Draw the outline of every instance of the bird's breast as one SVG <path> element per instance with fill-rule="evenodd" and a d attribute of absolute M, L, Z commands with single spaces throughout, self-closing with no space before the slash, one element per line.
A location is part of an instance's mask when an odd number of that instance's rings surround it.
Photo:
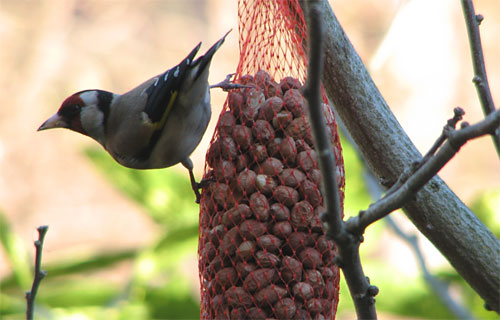
<path fill-rule="evenodd" d="M 207 128 L 211 116 L 210 99 L 208 95 L 208 99 L 204 97 L 196 108 L 178 108 L 173 110 L 166 123 L 163 131 L 157 144 L 153 150 L 151 157 L 151 165 L 159 168 L 172 166 L 188 158 L 200 142 Z"/>

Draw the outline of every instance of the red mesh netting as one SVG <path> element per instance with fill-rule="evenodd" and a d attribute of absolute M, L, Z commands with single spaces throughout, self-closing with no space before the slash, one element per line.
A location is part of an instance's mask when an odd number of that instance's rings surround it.
<path fill-rule="evenodd" d="M 306 75 L 306 51 L 307 35 L 303 14 L 297 0 L 239 0 L 240 60 L 236 76 L 237 82 L 253 87 L 230 91 L 220 117 L 207 155 L 204 179 L 212 179 L 202 193 L 200 217 L 199 264 L 201 287 L 201 319 L 263 319 L 267 318 L 286 319 L 330 319 L 334 317 L 338 301 L 338 269 L 333 263 L 335 249 L 332 242 L 326 239 L 319 215 L 324 209 L 320 188 L 320 177 L 312 137 L 306 115 L 307 106 L 301 91 Z M 325 97 L 323 109 L 331 134 L 332 147 L 337 160 L 338 182 L 343 203 L 344 171 L 340 144 L 334 115 Z"/>

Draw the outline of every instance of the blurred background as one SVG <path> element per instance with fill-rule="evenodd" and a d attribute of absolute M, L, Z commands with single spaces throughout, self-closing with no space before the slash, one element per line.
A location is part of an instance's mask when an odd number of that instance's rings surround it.
<path fill-rule="evenodd" d="M 37 299 L 37 314 L 40 319 L 199 319 L 199 286 L 197 258 L 198 211 L 185 169 L 179 165 L 170 169 L 138 172 L 119 167 L 88 137 L 62 130 L 35 132 L 40 124 L 57 110 L 66 97 L 79 90 L 97 88 L 123 93 L 177 63 L 201 40 L 203 52 L 232 27 L 232 32 L 213 60 L 209 81 L 216 83 L 235 70 L 238 62 L 237 1 L 219 0 L 145 0 L 1 0 L 0 5 L 0 233 L 0 318 L 21 319 L 25 311 L 24 293 L 31 285 L 36 227 L 49 224 L 43 254 L 43 267 L 50 274 L 43 280 Z M 439 135 L 454 107 L 461 106 L 466 112 L 465 120 L 474 123 L 483 117 L 471 79 L 473 75 L 465 26 L 458 0 L 337 0 L 330 2 L 334 11 L 399 121 L 421 152 L 425 152 Z M 414 252 L 385 222 L 369 228 L 362 250 L 365 272 L 380 289 L 376 305 L 382 319 L 432 319 L 454 317 L 425 282 Z M 439 175 L 498 237 L 500 233 L 500 164 L 490 138 L 482 138 L 466 145 Z M 416 231 L 401 212 L 390 215 L 407 235 L 415 235 L 430 272 L 445 284 L 451 297 L 477 318 L 496 318 L 484 310 L 482 300 L 465 284 L 433 246 Z M 500 25 L 500 2 L 488 0 L 475 0 L 476 12 L 484 15 L 481 32 L 487 69 L 494 100 L 500 90 L 500 46 L 498 40 Z M 346 175 L 346 215 L 354 215 L 371 202 L 363 174 L 363 166 L 352 147 L 344 140 Z M 221 90 L 212 90 L 213 117 L 207 134 L 193 156 L 197 178 L 202 176 L 204 159 L 225 95 Z M 342 283 L 338 318 L 353 319 L 354 314 L 348 291 Z"/>

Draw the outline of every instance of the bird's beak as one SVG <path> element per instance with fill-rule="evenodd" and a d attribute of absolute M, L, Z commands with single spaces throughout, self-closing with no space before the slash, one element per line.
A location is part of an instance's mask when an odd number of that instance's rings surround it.
<path fill-rule="evenodd" d="M 42 124 L 38 129 L 37 131 L 40 131 L 48 129 L 57 128 L 67 128 L 68 126 L 67 122 L 59 115 L 56 113 Z"/>

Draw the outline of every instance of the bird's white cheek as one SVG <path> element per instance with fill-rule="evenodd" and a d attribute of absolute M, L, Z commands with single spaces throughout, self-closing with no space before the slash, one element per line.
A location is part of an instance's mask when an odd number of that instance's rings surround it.
<path fill-rule="evenodd" d="M 88 106 L 83 108 L 81 114 L 81 124 L 87 135 L 93 138 L 102 144 L 104 144 L 104 140 L 105 136 L 104 131 L 104 114 L 97 108 L 93 106 Z"/>

